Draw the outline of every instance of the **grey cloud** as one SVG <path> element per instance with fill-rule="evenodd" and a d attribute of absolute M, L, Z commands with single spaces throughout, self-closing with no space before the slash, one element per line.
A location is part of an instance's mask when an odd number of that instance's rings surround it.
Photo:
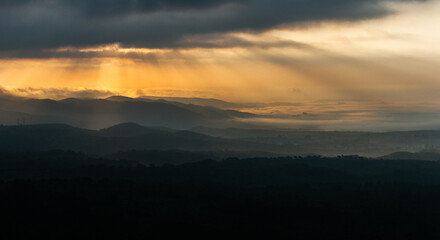
<path fill-rule="evenodd" d="M 104 58 L 117 58 L 138 59 L 147 62 L 157 62 L 158 55 L 154 53 L 140 53 L 134 52 L 124 53 L 120 53 L 109 51 L 82 52 L 77 49 L 68 50 L 64 51 L 58 51 L 42 49 L 19 49 L 21 50 L 4 51 L 0 51 L 0 59 L 14 59 L 18 58 L 37 59 L 81 59 Z"/>
<path fill-rule="evenodd" d="M 127 14 L 135 12 L 149 12 L 161 10 L 167 10 L 172 11 L 196 9 L 204 9 L 232 3 L 241 4 L 248 2 L 250 0 L 38 0 L 40 1 L 32 0 L 0 0 L 0 7 L 14 7 L 29 4 L 40 4 L 48 6 L 60 5 L 77 8 L 92 17 L 103 17 L 108 16 L 108 17 Z"/>
<path fill-rule="evenodd" d="M 14 95 L 24 96 L 30 98 L 44 98 L 57 99 L 74 98 L 89 99 L 104 98 L 109 97 L 116 94 L 114 92 L 101 90 L 92 89 L 76 90 L 77 89 L 57 88 L 17 88 L 12 90 L 9 94 L 13 96 Z"/>
<path fill-rule="evenodd" d="M 337 21 L 353 21 L 384 16 L 391 13 L 385 6 L 384 2 L 401 2 L 410 0 L 279 0 L 275 1 L 267 0 L 197 0 L 189 1 L 167 0 L 152 0 L 148 1 L 136 0 L 98 0 L 94 1 L 78 0 L 46 0 L 42 1 L 24 0 L 15 1 L 7 0 L 0 0 L 0 31 L 3 35 L 0 39 L 0 51 L 32 51 L 37 52 L 43 49 L 51 49 L 67 46 L 80 47 L 119 43 L 123 46 L 134 47 L 162 48 L 203 47 L 221 46 L 225 42 L 219 41 L 206 41 L 204 35 L 217 34 L 221 39 L 223 34 L 242 31 L 250 31 L 254 32 L 263 31 L 284 25 L 293 25 L 330 20 Z M 200 37 L 198 41 L 189 42 L 184 39 Z M 243 45 L 243 42 L 235 41 L 226 45 Z"/>
<path fill-rule="evenodd" d="M 249 0 L 189 0 L 185 1 L 179 0 L 96 0 L 92 1 L 88 0 L 71 0 L 63 2 L 67 2 L 72 6 L 77 7 L 88 17 L 94 18 L 122 16 L 127 14 L 136 13 L 142 13 L 158 11 L 174 11 L 197 10 L 201 10 L 223 5 L 226 4 L 241 4 L 246 2 Z"/>
<path fill-rule="evenodd" d="M 173 48 L 232 48 L 236 47 L 247 48 L 259 48 L 263 49 L 275 47 L 278 48 L 294 48 L 307 51 L 321 51 L 317 47 L 304 43 L 290 40 L 276 39 L 268 41 L 249 41 L 238 37 L 225 35 L 226 34 L 207 34 L 203 35 L 198 35 L 186 38 L 180 40 L 170 44 L 168 47 Z"/>
<path fill-rule="evenodd" d="M 183 56 L 177 51 L 180 49 L 205 48 L 250 48 L 257 49 L 280 48 L 293 48 L 308 52 L 323 52 L 323 50 L 311 45 L 304 43 L 288 40 L 275 39 L 268 41 L 250 41 L 234 36 L 227 36 L 220 34 L 206 34 L 208 35 L 195 36 L 171 43 L 167 47 L 171 49 L 175 49 L 175 51 L 168 51 L 160 53 L 156 52 L 145 53 L 133 51 L 131 52 L 118 52 L 117 49 L 113 49 L 94 51 L 82 51 L 78 48 L 69 48 L 64 50 L 48 49 L 28 49 L 8 50 L 0 51 L 0 58 L 4 59 L 25 58 L 39 59 L 62 58 L 76 59 L 83 58 L 122 58 L 137 59 L 142 61 L 155 62 L 163 58 L 170 59 L 178 59 Z"/>

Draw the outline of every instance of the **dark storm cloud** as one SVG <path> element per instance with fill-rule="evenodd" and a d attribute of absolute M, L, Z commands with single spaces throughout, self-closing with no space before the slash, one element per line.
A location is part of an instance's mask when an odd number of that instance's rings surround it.
<path fill-rule="evenodd" d="M 43 49 L 52 49 L 65 46 L 82 47 L 119 43 L 123 46 L 157 48 L 186 48 L 189 44 L 185 39 L 189 37 L 200 37 L 200 41 L 192 41 L 192 47 L 211 47 L 217 44 L 221 47 L 224 42 L 203 41 L 205 34 L 217 34 L 221 38 L 221 34 L 244 31 L 262 31 L 283 25 L 293 25 L 330 20 L 337 21 L 353 21 L 379 17 L 390 14 L 390 10 L 385 7 L 384 2 L 402 2 L 407 0 L 255 0 L 194 0 L 190 1 L 174 0 L 67 0 L 0 0 L 0 51 L 19 52 L 26 51 L 37 52 Z M 238 45 L 246 45 L 241 41 L 234 41 Z M 234 43 L 229 41 L 228 46 Z"/>
<path fill-rule="evenodd" d="M 99 15 L 104 13 L 111 14 L 118 14 L 126 12 L 143 11 L 152 11 L 160 9 L 187 9 L 192 8 L 197 9 L 201 9 L 227 3 L 238 3 L 247 1 L 249 0 L 0 0 L 0 7 L 9 6 L 17 6 L 25 4 L 30 4 L 32 3 L 48 5 L 52 4 L 62 4 L 75 5 L 82 8 L 87 12 L 93 13 Z"/>
<path fill-rule="evenodd" d="M 97 17 L 113 17 L 133 13 L 141 13 L 157 11 L 173 11 L 196 10 L 206 9 L 230 3 L 240 4 L 249 1 L 247 0 L 192 0 L 188 1 L 176 0 L 96 0 L 92 1 L 88 0 L 70 0 L 68 1 L 64 1 L 80 8 L 82 12 L 86 14 L 86 16 L 94 18 Z"/>

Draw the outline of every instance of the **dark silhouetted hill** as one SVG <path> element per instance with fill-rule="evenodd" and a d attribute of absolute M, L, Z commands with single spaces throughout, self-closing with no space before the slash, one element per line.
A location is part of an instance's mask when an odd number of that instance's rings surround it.
<path fill-rule="evenodd" d="M 210 159 L 220 161 L 229 158 L 239 158 L 262 157 L 274 157 L 280 155 L 272 153 L 259 151 L 221 151 L 217 150 L 209 151 L 195 151 L 173 150 L 131 150 L 129 151 L 123 151 L 112 154 L 106 155 L 105 157 L 110 159 L 119 160 L 125 160 L 138 162 L 142 164 L 148 165 L 153 164 L 157 165 L 170 164 L 176 165 L 185 163 L 194 162 Z"/>
<path fill-rule="evenodd" d="M 144 127 L 138 124 L 134 123 L 123 123 L 111 127 L 102 129 L 98 131 L 98 134 L 102 136 L 111 137 L 132 137 L 151 134 L 155 134 L 166 133 L 175 132 L 176 130 L 171 129 L 163 127 Z"/>
<path fill-rule="evenodd" d="M 276 145 L 261 144 L 229 139 L 213 137 L 189 131 L 174 130 L 161 127 L 143 127 L 139 125 L 131 123 L 127 123 L 100 130 L 88 130 L 61 124 L 27 125 L 17 126 L 0 126 L 0 151 L 44 151 L 57 149 L 81 151 L 88 153 L 105 154 L 129 150 L 159 150 L 176 149 L 196 151 L 255 151 L 278 152 L 285 150 Z M 301 150 L 298 148 L 288 150 L 292 153 Z"/>
<path fill-rule="evenodd" d="M 312 157 L 254 158 L 244 159 L 230 158 L 219 162 L 208 159 L 176 165 L 171 164 L 147 166 L 139 162 L 96 157 L 81 153 L 68 151 L 50 151 L 46 152 L 0 152 L 0 236 L 4 239 L 29 239 L 37 235 L 49 239 L 173 239 L 189 236 L 193 239 L 226 239 L 232 236 L 244 239 L 387 239 L 438 239 L 440 232 L 437 224 L 440 220 L 440 161 L 372 160 L 356 156 L 343 156 L 336 158 Z M 195 156 L 184 152 L 158 152 L 150 159 L 169 158 L 191 158 Z"/>

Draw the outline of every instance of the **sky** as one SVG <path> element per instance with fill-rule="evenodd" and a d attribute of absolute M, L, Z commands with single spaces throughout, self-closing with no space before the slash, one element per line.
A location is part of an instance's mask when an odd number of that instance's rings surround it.
<path fill-rule="evenodd" d="M 174 0 L 0 0 L 0 88 L 11 94 L 36 98 L 94 97 L 101 98 L 116 95 L 135 97 L 144 95 L 217 98 L 235 102 L 259 102 L 267 105 L 242 110 L 266 114 L 280 115 L 277 124 L 295 124 L 312 119 L 328 127 L 338 129 L 391 129 L 440 128 L 440 73 L 440 0 L 192 0 L 188 1 Z M 282 116 L 298 116 L 302 118 L 286 121 Z"/>

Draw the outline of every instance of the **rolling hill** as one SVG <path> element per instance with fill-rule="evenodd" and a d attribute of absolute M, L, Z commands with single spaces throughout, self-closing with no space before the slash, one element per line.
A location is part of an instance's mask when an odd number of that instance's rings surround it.
<path fill-rule="evenodd" d="M 90 130 L 73 127 L 68 125 L 60 124 L 27 125 L 17 126 L 0 126 L 0 151 L 44 151 L 58 149 L 80 151 L 88 153 L 101 154 L 106 154 L 130 150 L 162 150 L 177 149 L 195 151 L 256 151 L 279 152 L 284 149 L 276 145 L 264 144 L 214 137 L 190 131 L 175 130 L 159 127 L 150 128 L 131 123 L 127 123 L 100 130 Z M 289 149 L 289 153 L 300 153 L 300 148 Z"/>
<path fill-rule="evenodd" d="M 10 125 L 13 124 L 34 124 L 57 123 L 70 125 L 84 128 L 99 129 L 125 122 L 134 122 L 142 125 L 151 126 L 156 126 L 156 125 L 178 129 L 187 129 L 198 125 L 221 126 L 228 123 L 233 122 L 235 118 L 245 118 L 254 117 L 255 115 L 247 113 L 230 110 L 224 110 L 212 107 L 200 106 L 160 100 L 147 100 L 116 97 L 106 99 L 75 99 L 73 98 L 61 100 L 14 98 L 0 98 L 0 112 L 1 110 L 0 124 Z"/>

